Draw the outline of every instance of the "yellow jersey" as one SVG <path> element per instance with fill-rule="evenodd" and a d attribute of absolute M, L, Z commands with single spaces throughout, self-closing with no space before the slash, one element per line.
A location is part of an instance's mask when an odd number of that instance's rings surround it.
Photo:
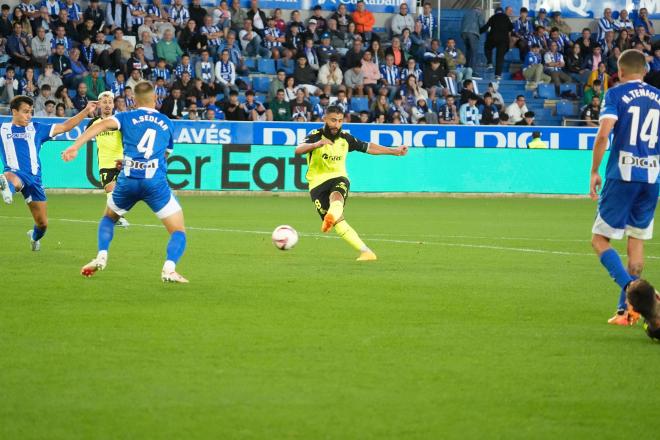
<path fill-rule="evenodd" d="M 117 166 L 116 161 L 123 159 L 123 144 L 121 132 L 118 130 L 108 130 L 98 134 L 96 137 L 99 169 L 113 169 Z M 101 117 L 96 117 L 88 124 L 88 128 L 93 125 L 103 120 Z"/>
<path fill-rule="evenodd" d="M 322 146 L 307 153 L 307 159 L 308 169 L 306 176 L 310 190 L 330 179 L 340 177 L 347 177 L 346 164 L 346 157 L 349 152 L 354 151 L 367 152 L 369 143 L 357 139 L 347 132 L 340 130 L 337 135 L 333 136 L 328 133 L 324 128 L 311 131 L 303 142 L 306 143 L 316 143 L 324 137 L 334 143 Z"/>

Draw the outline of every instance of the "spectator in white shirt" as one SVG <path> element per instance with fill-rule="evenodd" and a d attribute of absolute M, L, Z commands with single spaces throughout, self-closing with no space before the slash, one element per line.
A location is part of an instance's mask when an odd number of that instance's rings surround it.
<path fill-rule="evenodd" d="M 514 124 L 522 120 L 524 116 L 524 114 L 528 112 L 528 109 L 526 105 L 526 101 L 524 95 L 518 95 L 515 102 L 507 107 L 506 112 L 509 117 L 509 121 Z"/>

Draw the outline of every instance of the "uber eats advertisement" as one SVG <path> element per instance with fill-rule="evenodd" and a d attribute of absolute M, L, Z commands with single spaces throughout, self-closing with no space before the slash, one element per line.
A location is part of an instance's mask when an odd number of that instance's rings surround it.
<path fill-rule="evenodd" d="M 520 127 L 477 127 L 403 126 L 364 124 L 347 124 L 343 127 L 360 139 L 388 146 L 404 144 L 413 147 L 406 157 L 374 156 L 358 152 L 349 153 L 346 161 L 352 192 L 461 192 L 583 194 L 587 192 L 591 150 L 595 130 L 554 127 L 533 127 L 547 144 L 548 149 L 528 149 L 525 144 L 533 138 L 531 130 Z M 201 123 L 175 122 L 175 143 L 173 152 L 168 159 L 168 179 L 172 189 L 202 191 L 306 191 L 307 157 L 294 155 L 294 149 L 317 124 L 239 123 Z M 60 154 L 80 132 L 74 131 L 45 144 L 41 152 L 44 183 L 47 188 L 71 188 L 88 189 L 100 187 L 95 143 L 89 142 L 72 163 L 61 162 Z"/>

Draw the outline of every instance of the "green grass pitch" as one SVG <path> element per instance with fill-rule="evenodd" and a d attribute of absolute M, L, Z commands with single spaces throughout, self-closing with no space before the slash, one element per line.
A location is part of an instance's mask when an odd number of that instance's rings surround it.
<path fill-rule="evenodd" d="M 178 267 L 191 285 L 163 285 L 159 278 L 168 234 L 143 204 L 130 213 L 131 229 L 116 231 L 107 269 L 91 279 L 81 278 L 79 268 L 96 254 L 96 226 L 105 200 L 102 195 L 52 195 L 49 202 L 50 228 L 39 253 L 30 253 L 26 233 L 31 223 L 21 200 L 0 210 L 0 439 L 131 438 L 277 439 L 608 438 L 655 438 L 660 424 L 657 417 L 660 347 L 647 338 L 640 327 L 626 328 L 607 326 L 618 296 L 615 286 L 590 250 L 589 237 L 595 206 L 587 200 L 528 199 L 350 198 L 346 217 L 379 256 L 377 263 L 356 263 L 356 253 L 340 240 L 319 234 L 320 221 L 308 197 L 181 197 L 189 230 L 187 251 Z M 292 224 L 302 235 L 298 246 L 290 252 L 277 251 L 270 241 L 270 232 L 278 224 Z M 646 276 L 660 284 L 660 240 L 649 242 Z"/>

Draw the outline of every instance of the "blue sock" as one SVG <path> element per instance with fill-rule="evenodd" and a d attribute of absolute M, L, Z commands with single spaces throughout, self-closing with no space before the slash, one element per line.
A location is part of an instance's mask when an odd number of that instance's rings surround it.
<path fill-rule="evenodd" d="M 601 254 L 600 259 L 601 264 L 605 267 L 610 275 L 623 290 L 633 279 L 626 270 L 617 252 L 612 247 Z"/>
<path fill-rule="evenodd" d="M 98 233 L 98 251 L 107 251 L 112 240 L 113 239 L 115 223 L 110 217 L 104 216 L 101 220 L 99 224 Z"/>
<path fill-rule="evenodd" d="M 167 260 L 175 263 L 176 264 L 184 253 L 186 245 L 186 236 L 185 232 L 181 231 L 174 231 L 171 235 L 167 248 Z"/>
<path fill-rule="evenodd" d="M 624 287 L 621 291 L 620 296 L 618 303 L 617 310 L 622 311 L 623 309 L 623 311 L 627 310 L 627 302 L 626 291 Z M 633 281 L 634 280 L 638 279 L 638 277 L 633 275 L 631 277 Z"/>
<path fill-rule="evenodd" d="M 38 241 L 44 236 L 46 232 L 46 228 L 41 229 L 36 226 L 38 225 L 34 225 L 32 235 L 32 240 L 37 241 Z"/>

